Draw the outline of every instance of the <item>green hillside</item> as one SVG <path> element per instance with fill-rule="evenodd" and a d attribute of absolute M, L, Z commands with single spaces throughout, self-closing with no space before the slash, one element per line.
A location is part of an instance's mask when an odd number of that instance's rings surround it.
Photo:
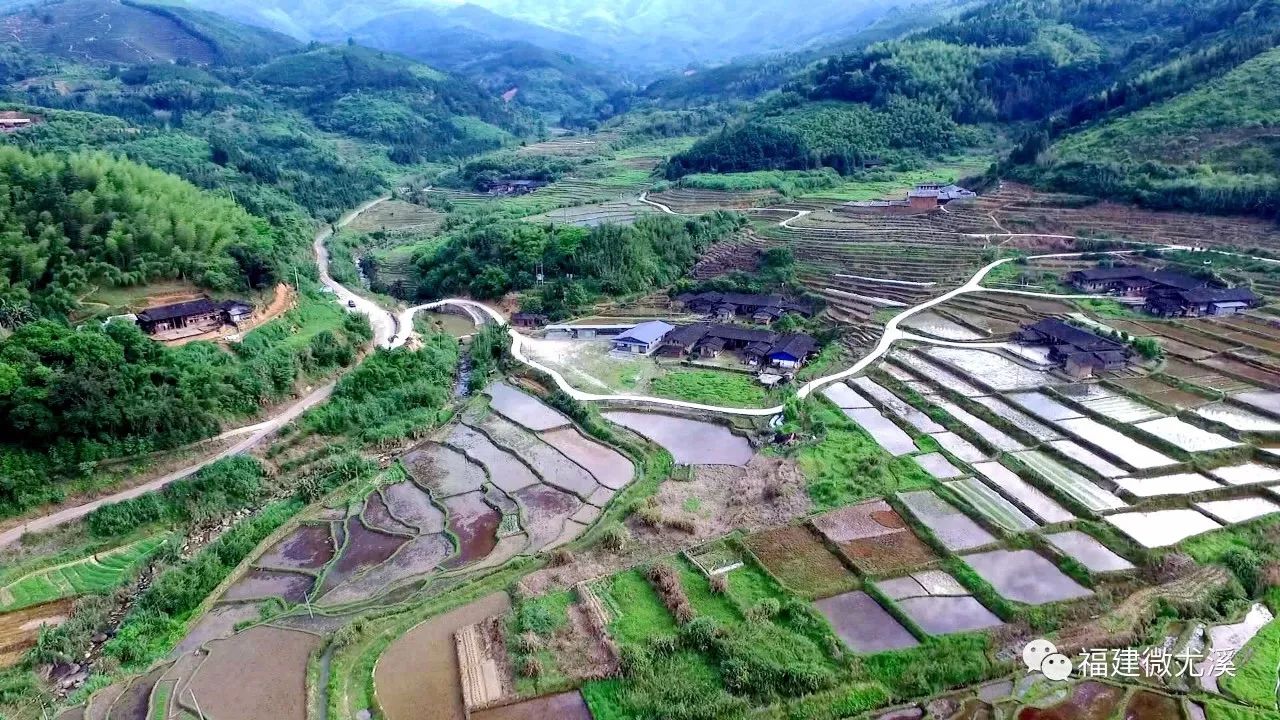
<path fill-rule="evenodd" d="M 1190 92 L 1062 138 L 1045 152 L 1033 176 L 1053 186 L 1100 194 L 1123 195 L 1148 205 L 1275 213 L 1280 195 L 1280 76 L 1280 50 L 1271 50 Z"/>

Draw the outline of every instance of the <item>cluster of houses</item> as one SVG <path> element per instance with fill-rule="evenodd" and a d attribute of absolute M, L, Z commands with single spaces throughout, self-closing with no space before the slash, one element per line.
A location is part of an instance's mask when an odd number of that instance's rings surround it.
<path fill-rule="evenodd" d="M 1133 353 L 1125 343 L 1105 337 L 1054 318 L 1046 318 L 1024 327 L 1015 336 L 1016 341 L 1024 345 L 1037 346 L 1047 346 L 1049 360 L 1060 365 L 1067 374 L 1074 378 L 1084 378 L 1103 372 L 1121 371 L 1128 365 Z"/>
<path fill-rule="evenodd" d="M 1149 269 L 1136 266 L 1117 266 L 1092 268 L 1071 272 L 1066 277 L 1067 283 L 1084 292 L 1110 294 L 1125 297 L 1145 299 L 1145 310 L 1151 314 L 1164 317 L 1193 317 L 1235 314 L 1262 305 L 1262 299 L 1250 289 L 1241 287 L 1224 287 L 1217 284 L 1210 278 L 1193 276 L 1174 271 Z"/>
<path fill-rule="evenodd" d="M 722 322 L 732 321 L 740 317 L 747 318 L 756 324 L 769 325 L 784 315 L 791 313 L 806 317 L 812 316 L 815 311 L 813 304 L 805 301 L 789 299 L 781 296 L 728 292 L 687 293 L 676 296 L 675 300 L 687 311 L 707 316 L 712 319 Z"/>
<path fill-rule="evenodd" d="M 487 180 L 479 181 L 476 186 L 479 191 L 494 195 L 521 195 L 528 194 L 548 184 L 546 181 L 521 179 L 514 180 L 501 179 L 497 180 Z"/>
<path fill-rule="evenodd" d="M 725 352 L 740 353 L 744 363 L 751 367 L 771 367 L 783 370 L 792 370 L 800 366 L 817 351 L 817 342 L 813 337 L 802 333 L 781 333 L 718 323 L 696 323 L 679 327 L 657 320 L 638 324 L 612 339 L 613 351 L 628 355 L 659 355 L 667 357 L 692 357 L 704 359 L 714 358 Z"/>
<path fill-rule="evenodd" d="M 253 306 L 237 300 L 214 301 L 207 297 L 144 309 L 136 314 L 136 322 L 144 332 L 152 335 L 189 328 L 205 330 L 217 329 L 224 324 L 238 325 L 248 319 L 254 311 Z"/>

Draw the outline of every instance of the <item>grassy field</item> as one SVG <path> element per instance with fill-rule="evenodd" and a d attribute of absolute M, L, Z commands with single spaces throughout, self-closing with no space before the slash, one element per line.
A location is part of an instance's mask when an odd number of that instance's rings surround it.
<path fill-rule="evenodd" d="M 1236 674 L 1222 677 L 1221 684 L 1231 695 L 1248 704 L 1273 711 L 1277 709 L 1277 672 L 1280 667 L 1280 621 L 1273 620 L 1253 637 L 1236 658 Z"/>
<path fill-rule="evenodd" d="M 121 584 L 127 576 L 164 542 L 166 536 L 158 535 L 118 548 L 97 553 L 79 560 L 30 573 L 0 588 L 0 612 L 6 612 L 83 594 L 108 592 Z"/>
<path fill-rule="evenodd" d="M 647 643 L 650 638 L 675 635 L 676 623 L 640 570 L 632 570 L 615 575 L 599 585 L 600 596 L 614 617 L 610 625 L 610 634 L 622 645 Z"/>
<path fill-rule="evenodd" d="M 246 342 L 253 338 L 262 338 L 272 345 L 276 345 L 296 351 L 304 347 L 317 335 L 325 331 L 336 332 L 342 327 L 345 311 L 329 296 L 304 294 L 299 295 L 298 305 L 278 319 L 253 330 L 246 335 Z"/>
<path fill-rule="evenodd" d="M 908 457 L 894 458 L 833 406 L 824 400 L 811 404 L 810 420 L 825 427 L 825 433 L 815 442 L 803 446 L 796 456 L 808 483 L 809 493 L 818 509 L 827 509 L 843 506 L 865 499 L 895 493 L 899 491 L 932 487 L 932 478 Z"/>
<path fill-rule="evenodd" d="M 753 377 L 743 374 L 702 370 L 680 370 L 655 378 L 650 385 L 652 393 L 658 396 L 698 403 L 736 407 L 760 407 L 765 405 L 767 394 L 764 388 Z"/>

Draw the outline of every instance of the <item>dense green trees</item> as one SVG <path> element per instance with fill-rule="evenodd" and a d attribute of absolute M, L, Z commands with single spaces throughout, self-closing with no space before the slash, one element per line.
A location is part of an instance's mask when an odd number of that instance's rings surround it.
<path fill-rule="evenodd" d="M 327 372 L 353 362 L 357 348 L 372 336 L 366 320 L 333 307 L 306 304 L 275 322 L 251 333 L 231 353 L 204 341 L 169 349 L 152 341 L 131 324 L 119 322 L 75 329 L 50 319 L 24 324 L 0 343 L 0 491 L 0 517 L 62 496 L 67 478 L 90 475 L 102 459 L 169 448 L 210 436 L 224 419 L 256 413 L 263 403 L 289 395 L 299 375 Z M 302 335 L 300 329 L 330 328 Z"/>
<path fill-rule="evenodd" d="M 221 460 L 204 468 L 191 477 L 178 480 L 159 492 L 148 493 L 129 500 L 102 506 L 88 516 L 85 523 L 95 537 L 107 538 L 125 535 L 143 526 L 162 521 L 173 523 L 199 522 L 247 507 L 262 497 L 264 472 L 260 463 L 252 457 L 238 456 Z"/>
<path fill-rule="evenodd" d="M 671 179 L 698 172 L 746 172 L 764 170 L 808 170 L 830 167 L 843 174 L 896 158 L 929 156 L 958 148 L 963 136 L 951 118 L 922 103 L 894 96 L 879 109 L 863 104 L 823 103 L 796 104 L 795 98 L 783 98 L 780 104 L 793 106 L 780 111 L 764 113 L 701 140 L 688 150 L 673 157 L 667 165 L 666 174 Z"/>
<path fill-rule="evenodd" d="M 683 219 L 661 215 L 641 218 L 631 226 L 604 225 L 592 228 L 537 225 L 520 221 L 478 222 L 450 232 L 438 246 L 425 250 L 415 261 L 420 276 L 418 296 L 428 298 L 456 292 L 468 292 L 478 298 L 495 298 L 509 291 L 533 288 L 540 265 L 547 278 L 563 284 L 557 287 L 565 293 L 591 293 L 626 294 L 669 285 L 689 269 L 703 250 L 742 226 L 744 219 L 735 213 L 718 212 L 697 218 Z"/>
<path fill-rule="evenodd" d="M 274 282 L 275 243 L 272 231 L 230 200 L 203 192 L 179 178 L 102 154 L 33 155 L 13 147 L 0 147 L 0 301 L 18 305 L 30 302 L 40 314 L 65 314 L 76 308 L 78 296 L 98 286 L 126 286 L 179 277 L 190 278 L 198 284 L 215 289 L 262 287 Z"/>

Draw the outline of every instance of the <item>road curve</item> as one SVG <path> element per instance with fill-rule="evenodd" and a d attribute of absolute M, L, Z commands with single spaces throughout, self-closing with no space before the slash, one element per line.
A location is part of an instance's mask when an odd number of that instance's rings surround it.
<path fill-rule="evenodd" d="M 19 540 L 25 533 L 44 531 L 82 518 L 105 505 L 121 502 L 162 488 L 171 483 L 186 477 L 219 460 L 246 452 L 312 407 L 328 398 L 335 384 L 331 382 L 318 388 L 275 417 L 254 426 L 255 430 L 250 436 L 229 448 L 186 467 L 135 487 L 33 519 L 0 534 L 0 548 Z"/>
<path fill-rule="evenodd" d="M 390 196 L 385 195 L 364 203 L 345 214 L 332 226 L 325 226 L 316 232 L 313 243 L 321 283 L 332 291 L 344 308 L 367 316 L 374 331 L 374 342 L 376 346 L 389 348 L 403 343 L 403 338 L 398 338 L 398 328 L 395 317 L 374 301 L 352 291 L 334 279 L 329 272 L 330 255 L 326 243 L 336 230 L 344 227 L 369 209 L 389 199 Z"/>

